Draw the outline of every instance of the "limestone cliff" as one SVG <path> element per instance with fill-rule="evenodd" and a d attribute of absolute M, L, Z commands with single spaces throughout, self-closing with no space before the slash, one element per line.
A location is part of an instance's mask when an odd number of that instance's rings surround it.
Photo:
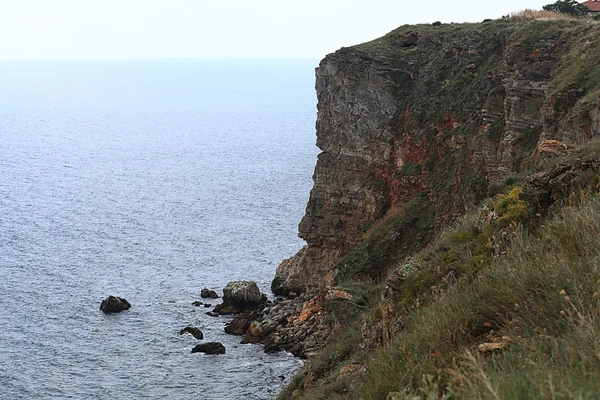
<path fill-rule="evenodd" d="M 316 286 L 330 269 L 357 244 L 373 224 L 404 204 L 417 198 L 432 210 L 432 223 L 424 222 L 415 230 L 394 240 L 394 245 L 409 252 L 427 241 L 413 239 L 427 230 L 433 231 L 444 222 L 472 207 L 487 194 L 489 184 L 521 166 L 537 145 L 551 138 L 567 144 L 579 144 L 598 134 L 600 117 L 598 92 L 593 90 L 600 79 L 589 54 L 599 54 L 599 26 L 573 21 L 536 21 L 521 23 L 500 20 L 480 24 L 403 26 L 380 39 L 328 55 L 316 69 L 316 89 L 318 97 L 317 144 L 321 150 L 314 174 L 314 184 L 304 217 L 299 226 L 299 234 L 308 244 L 296 255 L 280 264 L 272 287 L 276 293 L 299 292 L 310 286 Z"/>

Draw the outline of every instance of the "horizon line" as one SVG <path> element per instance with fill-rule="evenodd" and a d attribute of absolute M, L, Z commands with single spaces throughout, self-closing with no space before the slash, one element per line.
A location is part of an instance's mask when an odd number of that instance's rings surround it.
<path fill-rule="evenodd" d="M 95 56 L 89 57 L 85 56 L 81 57 L 76 56 L 72 57 L 0 57 L 0 61 L 64 61 L 71 60 L 75 61 L 114 60 L 191 60 L 288 60 L 311 59 L 321 59 L 327 56 L 325 55 L 315 56 L 130 56 L 113 56 L 99 57 Z"/>

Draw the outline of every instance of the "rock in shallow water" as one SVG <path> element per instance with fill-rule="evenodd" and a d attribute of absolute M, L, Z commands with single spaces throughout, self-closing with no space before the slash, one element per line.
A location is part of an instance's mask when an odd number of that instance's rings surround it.
<path fill-rule="evenodd" d="M 100 306 L 100 310 L 107 314 L 110 313 L 117 313 L 131 308 L 130 303 L 126 299 L 115 296 L 109 296 L 108 298 L 103 300 Z"/>
<path fill-rule="evenodd" d="M 229 315 L 236 314 L 240 312 L 240 310 L 238 307 L 231 305 L 227 305 L 224 303 L 217 305 L 213 310 L 213 312 L 218 314 L 221 315 Z"/>
<path fill-rule="evenodd" d="M 219 342 L 208 342 L 201 344 L 197 345 L 192 349 L 192 353 L 196 353 L 199 352 L 207 354 L 225 354 L 226 350 L 223 344 Z"/>
<path fill-rule="evenodd" d="M 201 290 L 201 297 L 204 298 L 217 298 L 219 297 L 217 293 L 213 290 L 207 289 L 209 288 L 205 288 Z"/>
<path fill-rule="evenodd" d="M 203 333 L 199 328 L 193 327 L 186 327 L 180 331 L 180 335 L 183 335 L 187 333 L 191 334 L 193 337 L 199 340 L 202 340 L 203 338 Z"/>
<path fill-rule="evenodd" d="M 235 306 L 241 309 L 243 309 L 249 306 L 257 305 L 265 300 L 256 283 L 252 281 L 236 281 L 232 282 L 229 282 L 223 290 L 223 304 Z"/>

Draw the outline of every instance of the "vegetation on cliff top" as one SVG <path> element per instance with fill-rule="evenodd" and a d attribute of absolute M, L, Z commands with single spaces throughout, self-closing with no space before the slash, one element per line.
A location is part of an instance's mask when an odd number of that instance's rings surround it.
<path fill-rule="evenodd" d="M 533 60 L 535 60 L 535 47 L 547 45 L 548 38 L 569 38 L 570 47 L 565 47 L 565 43 L 559 44 L 556 51 L 561 54 L 560 66 L 550 88 L 548 97 L 555 100 L 564 111 L 580 105 L 584 108 L 600 98 L 600 54 L 600 27 L 591 18 L 575 19 L 567 15 L 549 11 L 534 11 L 528 10 L 508 17 L 484 23 L 444 24 L 435 26 L 426 24 L 402 26 L 382 37 L 353 47 L 357 51 L 363 52 L 376 58 L 380 57 L 398 59 L 410 56 L 418 60 L 419 50 L 418 41 L 455 40 L 459 37 L 467 37 L 476 53 L 465 55 L 465 65 L 472 61 L 477 68 L 464 75 L 464 79 L 454 82 L 446 82 L 443 89 L 454 96 L 458 93 L 463 93 L 467 97 L 476 94 L 481 86 L 480 78 L 485 77 L 487 73 L 496 68 L 501 60 L 498 56 L 503 40 L 511 36 L 517 42 L 513 45 L 531 47 Z M 437 70 L 447 73 L 448 66 L 438 66 Z M 463 102 L 456 98 L 452 98 L 452 103 L 460 106 Z M 445 96 L 441 93 L 440 100 L 446 100 Z M 465 90 L 472 85 L 472 91 Z"/>

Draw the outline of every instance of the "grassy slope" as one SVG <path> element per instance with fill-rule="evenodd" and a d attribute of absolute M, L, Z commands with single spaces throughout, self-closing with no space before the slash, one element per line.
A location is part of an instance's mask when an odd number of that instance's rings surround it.
<path fill-rule="evenodd" d="M 404 328 L 384 347 L 371 351 L 359 348 L 361 339 L 358 328 L 347 332 L 320 354 L 310 360 L 297 379 L 279 397 L 288 398 L 297 388 L 296 395 L 309 399 L 342 399 L 346 398 L 385 399 L 393 392 L 394 399 L 471 399 L 496 399 L 597 398 L 600 388 L 600 199 L 596 173 L 579 202 L 572 202 L 543 221 L 537 216 L 530 216 L 517 196 L 518 188 L 487 202 L 499 215 L 493 222 L 485 222 L 476 214 L 466 215 L 443 234 L 427 249 L 419 253 L 408 262 L 399 296 L 392 296 L 391 305 L 402 319 Z M 340 368 L 353 362 L 362 362 L 368 371 L 359 379 L 337 380 Z M 600 142 L 592 142 L 561 162 L 600 157 Z M 481 354 L 477 346 L 485 342 L 503 342 L 507 348 L 493 354 Z M 306 391 L 301 390 L 307 372 L 314 373 L 319 381 L 315 387 Z M 453 285 L 447 279 L 450 271 L 457 279 Z M 376 321 L 379 316 L 374 312 L 369 321 Z"/>

